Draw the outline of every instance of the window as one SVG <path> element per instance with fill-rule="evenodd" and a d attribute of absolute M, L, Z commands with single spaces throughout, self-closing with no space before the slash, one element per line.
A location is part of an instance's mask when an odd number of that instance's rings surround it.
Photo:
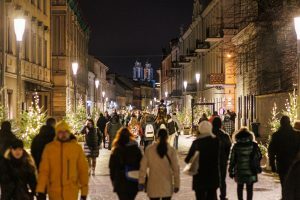
<path fill-rule="evenodd" d="M 41 9 L 41 0 L 37 0 L 37 5 L 38 9 L 42 10 Z"/>
<path fill-rule="evenodd" d="M 7 51 L 8 53 L 12 53 L 12 23 L 10 19 L 8 19 L 7 36 L 7 40 L 8 44 L 7 47 Z"/>
<path fill-rule="evenodd" d="M 47 14 L 47 0 L 44 0 L 43 3 L 43 11 L 46 16 Z"/>
<path fill-rule="evenodd" d="M 40 36 L 38 36 L 38 47 L 37 51 L 38 49 L 37 55 L 38 53 L 38 58 L 37 62 L 39 62 L 37 64 L 41 65 L 42 63 L 42 49 L 43 51 L 42 46 L 42 40 Z"/>
<path fill-rule="evenodd" d="M 32 44 L 31 42 L 32 46 L 31 50 L 32 52 L 32 62 L 35 63 L 37 62 L 36 55 L 37 51 L 36 53 L 36 42 L 37 38 L 36 37 L 36 33 L 33 33 L 32 36 Z"/>
<path fill-rule="evenodd" d="M 13 113 L 12 102 L 12 98 L 13 90 L 9 89 L 7 91 L 7 99 L 8 103 L 7 101 L 8 109 L 8 119 L 13 119 Z"/>
<path fill-rule="evenodd" d="M 24 34 L 25 40 L 24 44 L 25 46 L 24 50 L 25 50 L 24 52 L 25 60 L 29 61 L 29 54 L 30 48 L 29 50 L 30 46 L 29 37 L 29 32 L 27 28 L 25 31 L 25 36 Z"/>
<path fill-rule="evenodd" d="M 48 60 L 47 53 L 48 53 L 47 50 L 47 40 L 44 40 L 43 51 L 43 66 L 46 67 L 47 67 L 47 58 Z"/>
<path fill-rule="evenodd" d="M 31 0 L 31 4 L 35 5 L 35 0 Z"/>

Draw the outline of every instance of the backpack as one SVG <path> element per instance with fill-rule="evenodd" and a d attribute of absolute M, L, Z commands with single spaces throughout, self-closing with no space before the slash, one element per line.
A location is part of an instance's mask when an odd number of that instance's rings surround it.
<path fill-rule="evenodd" d="M 87 146 L 92 147 L 96 147 L 98 143 L 98 140 L 97 129 L 94 128 L 93 131 L 88 131 L 85 137 L 86 142 Z"/>
<path fill-rule="evenodd" d="M 147 140 L 151 139 L 149 140 L 153 140 L 154 139 L 154 135 L 155 131 L 154 133 L 154 128 L 153 124 L 147 124 L 145 128 L 145 139 Z"/>

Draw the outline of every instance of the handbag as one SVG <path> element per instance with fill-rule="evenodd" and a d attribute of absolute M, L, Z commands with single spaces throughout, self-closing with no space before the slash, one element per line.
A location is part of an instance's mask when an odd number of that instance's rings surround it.
<path fill-rule="evenodd" d="M 190 176 L 194 176 L 194 175 L 198 174 L 199 165 L 200 151 L 196 150 L 194 154 L 189 163 L 187 164 L 186 165 L 183 170 L 183 173 Z"/>

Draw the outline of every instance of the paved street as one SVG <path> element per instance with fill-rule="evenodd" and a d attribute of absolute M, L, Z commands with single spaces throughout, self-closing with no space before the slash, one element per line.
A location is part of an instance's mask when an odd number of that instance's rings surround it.
<path fill-rule="evenodd" d="M 110 153 L 108 150 L 102 150 L 100 154 L 101 155 L 98 161 L 97 172 L 95 177 L 91 177 L 90 184 L 90 194 L 89 198 L 92 200 L 115 200 L 117 199 L 116 195 L 112 192 L 112 188 L 111 183 L 109 177 L 109 171 L 107 167 Z M 262 174 L 259 178 L 259 182 L 255 184 L 254 200 L 276 200 L 280 199 L 280 185 L 278 181 L 268 174 Z M 173 197 L 174 200 L 195 199 L 193 191 L 191 189 L 191 177 L 182 174 L 181 179 L 181 185 L 180 192 Z M 192 141 L 192 138 L 188 138 L 185 136 L 181 136 L 180 141 L 179 157 L 180 161 L 181 169 L 184 165 L 183 160 Z M 236 184 L 232 180 L 228 178 L 227 184 L 228 190 L 228 198 L 231 200 L 237 199 L 236 194 Z M 147 199 L 145 193 L 139 193 L 137 200 L 142 200 Z"/>

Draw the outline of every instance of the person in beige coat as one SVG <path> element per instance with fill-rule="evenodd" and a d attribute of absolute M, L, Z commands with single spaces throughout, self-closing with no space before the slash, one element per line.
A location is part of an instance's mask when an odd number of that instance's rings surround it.
<path fill-rule="evenodd" d="M 141 162 L 140 170 L 139 175 L 139 191 L 143 190 L 146 186 L 146 191 L 148 195 L 151 200 L 159 200 L 161 199 L 166 200 L 170 200 L 173 194 L 179 192 L 180 180 L 179 167 L 176 150 L 168 144 L 168 132 L 162 128 L 158 133 L 159 142 L 153 144 L 146 149 L 145 154 Z M 148 176 L 147 184 L 145 187 L 146 181 L 146 175 Z M 149 170 L 149 174 L 147 175 L 147 170 Z"/>

